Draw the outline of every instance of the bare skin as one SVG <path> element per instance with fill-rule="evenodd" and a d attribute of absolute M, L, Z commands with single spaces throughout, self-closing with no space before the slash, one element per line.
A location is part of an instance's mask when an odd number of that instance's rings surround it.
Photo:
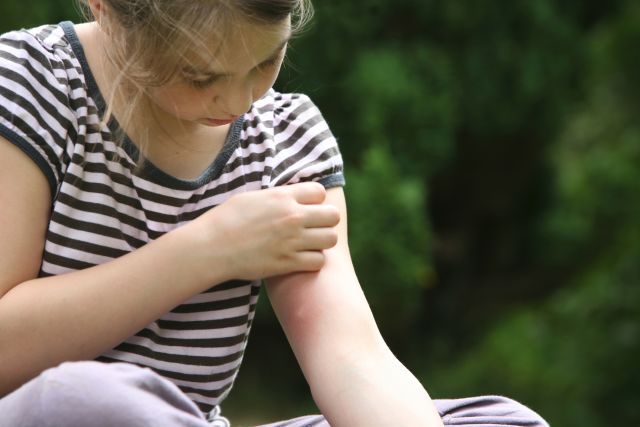
<path fill-rule="evenodd" d="M 348 252 L 345 199 L 341 189 L 326 190 L 318 183 L 305 183 L 237 195 L 193 221 L 124 256 L 98 266 L 54 277 L 38 278 L 51 202 L 48 184 L 37 166 L 24 153 L 0 137 L 0 241 L 12 243 L 0 246 L 0 396 L 5 395 L 48 368 L 66 361 L 92 359 L 122 342 L 187 299 L 227 280 L 268 278 L 267 287 L 273 306 L 312 390 L 314 398 L 332 426 L 439 426 L 443 425 L 426 391 L 390 352 L 378 330 L 356 276 Z M 180 100 L 192 99 L 190 89 L 178 84 L 150 95 L 155 113 L 168 125 L 163 134 L 185 136 L 177 142 L 198 148 L 214 134 L 226 134 L 202 118 L 221 119 L 241 113 L 272 85 L 280 65 L 265 73 L 261 66 L 288 39 L 288 22 L 283 22 L 270 40 L 258 33 L 245 33 L 246 38 L 226 46 L 233 61 L 218 64 L 216 72 L 226 76 L 199 93 L 198 103 L 183 104 Z M 199 156 L 184 154 L 171 157 L 166 149 L 150 150 L 153 160 L 177 176 L 197 176 L 203 164 Z M 94 24 L 81 38 L 90 61 L 99 54 Z M 101 0 L 89 2 L 98 18 L 104 10 Z M 240 50 L 238 46 L 259 46 L 251 53 Z M 109 81 L 97 73 L 98 83 Z M 127 129 L 135 138 L 135 128 Z"/>
<path fill-rule="evenodd" d="M 92 359 L 121 342 L 185 300 L 215 285 L 234 278 L 253 279 L 298 271 L 317 271 L 324 263 L 323 250 L 335 245 L 337 237 L 334 227 L 340 219 L 336 207 L 323 204 L 326 192 L 320 184 L 309 183 L 238 195 L 190 223 L 169 233 L 138 250 L 107 263 L 81 271 L 47 278 L 37 278 L 48 220 L 50 197 L 47 183 L 34 163 L 6 140 L 0 139 L 0 200 L 4 207 L 0 212 L 0 241 L 17 243 L 0 247 L 0 324 L 0 394 L 5 394 L 45 369 L 67 360 Z M 252 259 L 251 263 L 236 262 L 237 259 Z"/>

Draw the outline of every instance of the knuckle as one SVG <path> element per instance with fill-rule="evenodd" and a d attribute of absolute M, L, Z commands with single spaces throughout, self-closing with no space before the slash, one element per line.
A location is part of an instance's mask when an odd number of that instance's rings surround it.
<path fill-rule="evenodd" d="M 319 202 L 323 201 L 326 196 L 326 190 L 324 186 L 320 183 L 311 181 L 312 182 L 305 182 L 301 184 L 305 190 L 306 194 Z"/>
<path fill-rule="evenodd" d="M 325 187 L 321 184 L 316 182 L 314 182 L 315 186 L 316 195 L 324 200 L 324 199 L 326 196 L 326 191 Z"/>
<path fill-rule="evenodd" d="M 332 219 L 334 224 L 337 225 L 340 221 L 341 217 L 339 209 L 334 206 L 330 206 L 331 210 L 331 219 Z"/>
<path fill-rule="evenodd" d="M 281 205 L 291 198 L 291 194 L 282 187 L 277 187 L 264 193 L 268 198 L 269 202 L 273 203 L 276 205 Z"/>
<path fill-rule="evenodd" d="M 303 226 L 305 217 L 303 213 L 297 210 L 292 207 L 286 213 L 284 217 L 284 222 L 285 226 L 294 228 L 298 228 Z"/>
<path fill-rule="evenodd" d="M 331 230 L 328 237 L 328 242 L 329 246 L 327 247 L 333 247 L 337 244 L 339 239 L 338 234 L 335 230 Z"/>
<path fill-rule="evenodd" d="M 321 269 L 324 266 L 325 262 L 325 256 L 323 252 L 319 251 L 315 253 L 313 257 L 311 257 L 310 266 L 311 269 L 316 271 Z"/>

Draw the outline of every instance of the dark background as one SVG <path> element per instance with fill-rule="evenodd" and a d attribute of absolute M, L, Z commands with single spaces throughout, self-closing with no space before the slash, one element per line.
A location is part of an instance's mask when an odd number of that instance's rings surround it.
<path fill-rule="evenodd" d="M 523 401 L 546 417 L 553 426 L 595 427 L 640 424 L 640 120 L 640 3 L 633 0 L 439 0 L 351 0 L 342 2 L 317 2 L 314 23 L 293 44 L 277 87 L 283 90 L 306 92 L 317 102 L 338 138 L 345 158 L 351 246 L 357 271 L 385 337 L 395 354 L 418 376 L 434 398 L 502 393 Z M 305 382 L 263 295 L 245 363 L 224 412 L 240 425 L 315 412 Z M 3 1 L 0 5 L 0 31 L 78 18 L 71 0 Z"/>

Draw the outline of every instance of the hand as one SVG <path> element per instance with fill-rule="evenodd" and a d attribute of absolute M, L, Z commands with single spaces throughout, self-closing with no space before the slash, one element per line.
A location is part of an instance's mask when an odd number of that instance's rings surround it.
<path fill-rule="evenodd" d="M 195 232 L 205 237 L 205 254 L 213 258 L 223 258 L 222 264 L 229 269 L 228 276 L 232 278 L 254 280 L 288 273 L 320 270 L 324 263 L 323 250 L 333 247 L 337 242 L 337 234 L 334 228 L 340 220 L 339 212 L 335 207 L 323 204 L 327 192 L 320 183 L 302 183 L 239 194 L 232 197 L 226 202 L 203 215 L 189 225 Z"/>

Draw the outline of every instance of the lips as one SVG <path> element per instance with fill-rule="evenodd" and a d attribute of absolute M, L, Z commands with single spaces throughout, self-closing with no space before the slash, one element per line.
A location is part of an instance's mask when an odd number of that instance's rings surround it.
<path fill-rule="evenodd" d="M 228 119 L 219 119 L 205 118 L 207 119 L 203 119 L 203 121 L 212 126 L 221 126 L 229 124 L 236 120 L 236 118 Z"/>

